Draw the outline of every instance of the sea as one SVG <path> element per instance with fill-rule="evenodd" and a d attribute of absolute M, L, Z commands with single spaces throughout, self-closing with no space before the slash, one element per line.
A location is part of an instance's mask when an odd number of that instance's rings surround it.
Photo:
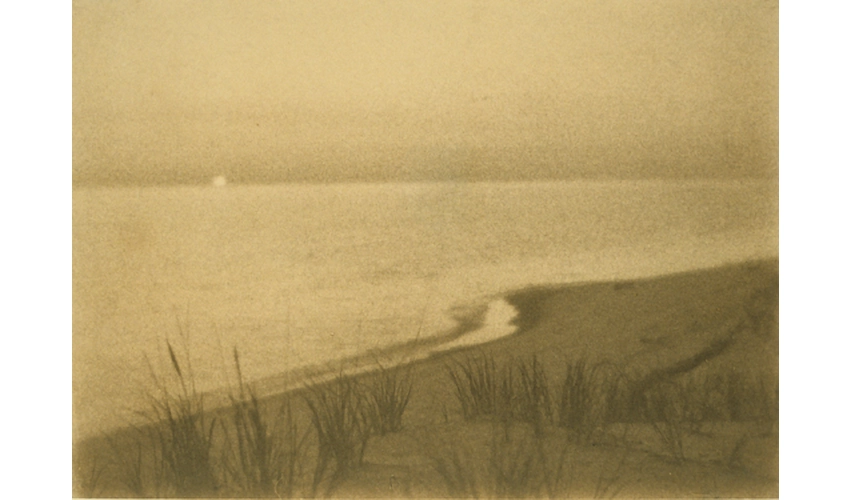
<path fill-rule="evenodd" d="M 513 308 L 501 298 L 508 292 L 534 285 L 646 277 L 778 256 L 778 185 L 776 180 L 584 181 L 555 182 L 315 184 L 137 187 L 80 187 L 73 190 L 73 423 L 75 441 L 133 423 L 152 389 L 152 378 L 169 373 L 168 341 L 201 392 L 215 393 L 235 383 L 234 349 L 238 350 L 243 378 L 271 391 L 296 383 L 304 374 L 336 369 L 356 359 L 390 363 L 401 360 L 381 357 L 401 345 L 422 345 L 419 356 L 460 345 L 484 342 L 512 333 Z"/>

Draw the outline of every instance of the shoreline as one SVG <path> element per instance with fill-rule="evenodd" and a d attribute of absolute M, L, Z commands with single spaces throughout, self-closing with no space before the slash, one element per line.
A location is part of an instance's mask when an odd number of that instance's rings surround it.
<path fill-rule="evenodd" d="M 717 380 L 740 381 L 740 387 L 759 387 L 772 392 L 779 386 L 779 339 L 776 314 L 779 258 L 752 260 L 710 268 L 640 279 L 529 286 L 489 298 L 510 304 L 518 313 L 511 321 L 512 333 L 480 344 L 421 352 L 422 342 L 397 345 L 394 352 L 405 362 L 393 366 L 376 363 L 376 356 L 363 356 L 345 378 L 366 389 L 398 375 L 413 383 L 400 429 L 392 434 L 370 436 L 363 467 L 339 485 L 339 493 L 348 497 L 398 496 L 398 492 L 382 490 L 382 486 L 400 480 L 409 485 L 407 496 L 432 498 L 446 495 L 425 443 L 432 447 L 487 446 L 488 421 L 469 421 L 462 411 L 450 372 L 477 358 L 504 368 L 517 361 L 538 363 L 552 390 L 559 391 L 565 379 L 565 369 L 578 363 L 628 374 L 629 389 L 679 376 L 679 384 Z M 710 431 L 687 435 L 689 462 L 673 461 L 648 422 L 629 420 L 603 424 L 602 445 L 574 443 L 571 449 L 589 464 L 599 464 L 584 469 L 582 492 L 594 492 L 593 480 L 620 459 L 631 463 L 620 473 L 628 497 L 681 497 L 685 492 L 722 497 L 775 497 L 779 483 L 777 417 L 759 421 L 723 420 L 708 422 Z M 100 466 L 109 462 L 101 490 L 109 498 L 128 495 L 121 459 L 127 449 L 145 453 L 147 464 L 156 462 L 156 442 L 143 441 L 159 424 L 149 423 L 141 427 L 123 427 L 74 442 L 72 448 L 76 490 Z M 310 401 L 315 395 L 307 385 L 285 387 L 278 381 L 263 388 L 272 391 L 257 398 L 269 416 L 288 407 L 305 436 L 312 435 Z M 234 423 L 233 404 L 212 407 L 206 393 L 204 403 L 204 417 L 216 423 L 216 437 L 221 447 Z M 456 340 L 486 323 L 485 310 L 474 308 L 448 336 Z M 757 304 L 762 312 L 775 311 L 762 326 L 742 326 L 741 320 Z M 325 370 L 328 379 L 309 380 L 321 389 L 342 372 Z M 554 421 L 550 430 L 560 436 L 563 429 Z M 430 345 L 450 345 L 432 339 Z M 418 358 L 404 357 L 418 351 Z M 735 458 L 736 469 L 727 465 Z"/>
<path fill-rule="evenodd" d="M 392 370 L 432 363 L 436 360 L 463 352 L 484 349 L 489 345 L 523 337 L 541 325 L 548 317 L 547 303 L 560 297 L 581 295 L 586 292 L 611 288 L 616 291 L 628 290 L 638 285 L 699 277 L 706 274 L 730 272 L 734 273 L 745 268 L 777 267 L 779 258 L 753 259 L 706 268 L 632 279 L 572 282 L 532 285 L 486 296 L 484 303 L 471 306 L 453 316 L 457 323 L 456 327 L 440 335 L 404 342 L 385 348 L 369 350 L 361 354 L 318 365 L 312 365 L 247 382 L 256 392 L 259 399 L 268 400 L 285 398 L 300 393 L 309 385 L 322 385 L 341 374 L 356 377 L 368 376 L 382 369 Z M 468 335 L 484 329 L 489 308 L 502 301 L 517 312 L 504 326 L 511 330 L 506 333 L 472 343 L 458 342 Z M 226 387 L 203 393 L 207 412 L 225 411 L 232 406 L 228 396 L 230 388 Z M 135 425 L 130 423 L 101 432 L 88 434 L 73 442 L 77 444 L 99 439 L 103 436 L 123 433 Z"/>
<path fill-rule="evenodd" d="M 313 365 L 250 382 L 266 397 L 282 396 L 289 392 L 298 390 L 311 382 L 341 373 L 358 376 L 371 373 L 379 370 L 400 368 L 464 350 L 480 348 L 490 343 L 521 335 L 534 328 L 546 313 L 541 304 L 564 293 L 579 293 L 590 288 L 611 287 L 617 290 L 629 289 L 640 283 L 662 280 L 671 280 L 714 272 L 735 271 L 741 268 L 778 266 L 779 258 L 751 259 L 739 262 L 733 262 L 711 267 L 630 279 L 587 281 L 533 285 L 514 289 L 489 295 L 486 302 L 469 308 L 467 312 L 452 316 L 458 323 L 456 327 L 440 335 L 399 343 L 385 348 L 371 349 L 364 353 L 326 363 L 322 366 Z M 514 315 L 503 325 L 491 325 L 510 327 L 510 331 L 498 336 L 491 336 L 479 342 L 466 343 L 457 341 L 486 327 L 486 318 L 490 309 L 502 301 L 514 310 Z M 275 390 L 275 387 L 286 386 L 288 379 L 296 379 L 290 383 L 297 386 Z M 379 362 L 379 358 L 396 359 L 395 363 L 384 364 Z"/>

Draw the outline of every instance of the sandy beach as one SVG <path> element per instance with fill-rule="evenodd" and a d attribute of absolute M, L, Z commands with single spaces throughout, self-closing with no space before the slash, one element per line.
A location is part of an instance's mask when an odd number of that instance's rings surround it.
<path fill-rule="evenodd" d="M 274 415 L 286 400 L 304 438 L 301 468 L 291 496 L 386 497 L 532 496 L 537 497 L 778 497 L 778 418 L 775 412 L 778 391 L 777 260 L 751 262 L 642 280 L 534 287 L 510 293 L 504 298 L 517 309 L 516 332 L 493 342 L 439 353 L 403 366 L 356 376 L 357 387 L 370 387 L 392 374 L 412 383 L 399 430 L 382 435 L 374 428 L 367 435 L 353 466 L 341 467 L 339 458 L 327 460 L 325 476 L 317 481 L 318 439 L 306 401 L 321 388 L 268 396 L 260 403 L 267 415 Z M 75 496 L 186 496 L 155 469 L 164 469 L 157 445 L 140 439 L 145 429 L 126 429 L 74 444 Z M 546 418 L 532 422 L 516 415 L 504 419 L 500 413 L 472 415 L 461 403 L 456 376 L 479 362 L 490 363 L 495 374 L 517 373 L 530 366 L 547 381 Z M 566 373 L 578 366 L 593 367 L 598 380 L 623 380 L 624 404 L 607 406 L 607 417 L 574 427 L 565 416 Z M 212 436 L 212 468 L 218 475 L 197 495 L 231 497 L 262 496 L 244 489 L 227 474 L 226 460 L 214 458 L 228 433 L 230 407 L 207 414 Z M 662 387 L 679 389 L 681 397 L 666 407 L 676 412 L 646 413 Z"/>
<path fill-rule="evenodd" d="M 284 2 L 111 2 L 75 0 L 72 10 L 71 301 L 71 416 L 73 494 L 78 497 L 651 498 L 778 496 L 779 414 L 779 10 L 776 2 L 539 2 L 330 2 L 295 0 Z M 54 347 L 39 328 L 36 343 Z M 35 363 L 14 372 L 28 379 Z M 42 353 L 41 345 L 12 352 Z M 19 266 L 26 275 L 44 266 Z"/>

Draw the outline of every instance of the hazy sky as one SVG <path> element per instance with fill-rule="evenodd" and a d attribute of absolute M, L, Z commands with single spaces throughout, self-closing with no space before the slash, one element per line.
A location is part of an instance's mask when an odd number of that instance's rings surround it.
<path fill-rule="evenodd" d="M 275 1 L 75 0 L 73 11 L 73 163 L 75 183 L 207 182 L 217 173 L 239 181 L 450 180 L 546 179 L 596 176 L 626 178 L 675 177 L 776 177 L 778 156 L 778 22 L 776 1 L 710 0 L 538 1 Z"/>

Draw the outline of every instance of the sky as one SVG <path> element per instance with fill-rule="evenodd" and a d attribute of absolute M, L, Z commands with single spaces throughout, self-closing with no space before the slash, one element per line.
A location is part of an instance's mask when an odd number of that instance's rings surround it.
<path fill-rule="evenodd" d="M 451 2 L 367 1 L 74 0 L 73 7 L 73 178 L 75 185 L 110 184 L 208 183 L 219 174 L 237 182 L 457 181 L 598 178 L 776 178 L 778 158 L 778 9 L 775 1 L 747 0 L 455 1 Z"/>

